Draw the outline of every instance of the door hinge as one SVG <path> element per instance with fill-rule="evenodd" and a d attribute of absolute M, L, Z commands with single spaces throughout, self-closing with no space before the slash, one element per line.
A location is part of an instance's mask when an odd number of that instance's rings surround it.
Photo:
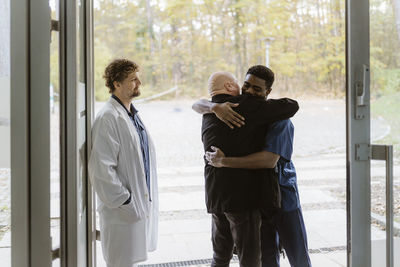
<path fill-rule="evenodd" d="M 57 248 L 51 251 L 52 258 L 52 261 L 56 260 L 54 259 L 59 259 L 60 257 L 60 248 Z"/>
<path fill-rule="evenodd" d="M 59 21 L 57 20 L 51 20 L 51 31 L 55 31 L 59 32 Z"/>
<path fill-rule="evenodd" d="M 355 159 L 358 161 L 363 161 L 370 160 L 371 158 L 371 148 L 370 144 L 356 144 L 355 147 Z"/>

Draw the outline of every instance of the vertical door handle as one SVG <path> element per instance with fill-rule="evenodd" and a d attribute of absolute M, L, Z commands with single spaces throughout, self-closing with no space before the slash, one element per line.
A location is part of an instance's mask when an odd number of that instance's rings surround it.
<path fill-rule="evenodd" d="M 366 92 L 368 89 L 370 84 L 369 83 L 370 79 L 369 78 L 369 68 L 367 65 L 363 64 L 363 79 L 362 83 L 357 83 L 356 86 L 356 94 L 357 92 L 356 102 L 357 106 L 365 106 L 365 96 Z"/>
<path fill-rule="evenodd" d="M 393 267 L 394 265 L 393 230 L 393 145 L 372 145 L 372 160 L 386 160 L 386 267 Z"/>
<path fill-rule="evenodd" d="M 368 65 L 364 64 L 362 66 L 362 80 L 356 81 L 355 84 L 355 119 L 358 120 L 364 119 L 367 113 L 367 103 L 369 103 L 369 99 L 366 99 L 367 92 L 369 92 L 370 82 L 370 69 Z"/>

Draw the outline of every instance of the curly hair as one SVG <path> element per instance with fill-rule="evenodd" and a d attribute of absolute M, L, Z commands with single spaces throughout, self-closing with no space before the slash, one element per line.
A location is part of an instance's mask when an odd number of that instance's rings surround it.
<path fill-rule="evenodd" d="M 263 65 L 256 65 L 251 67 L 250 67 L 247 72 L 246 75 L 249 74 L 253 75 L 261 79 L 265 80 L 266 84 L 266 88 L 269 89 L 271 88 L 274 81 L 274 74 L 272 70 L 267 67 Z"/>
<path fill-rule="evenodd" d="M 114 81 L 121 82 L 128 77 L 128 75 L 139 70 L 139 66 L 134 62 L 127 59 L 114 59 L 106 68 L 103 77 L 105 80 L 105 85 L 109 88 L 109 92 L 111 93 L 115 92 Z"/>

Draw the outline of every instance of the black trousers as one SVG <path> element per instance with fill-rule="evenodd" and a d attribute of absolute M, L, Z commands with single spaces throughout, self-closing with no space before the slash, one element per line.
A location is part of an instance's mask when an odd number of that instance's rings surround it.
<path fill-rule="evenodd" d="M 260 237 L 261 217 L 260 213 L 257 209 L 256 211 L 249 211 L 238 213 L 224 213 L 212 214 L 212 234 L 213 256 L 212 267 L 228 267 L 233 254 L 233 247 L 236 246 L 238 256 L 241 267 L 261 267 L 261 248 Z"/>

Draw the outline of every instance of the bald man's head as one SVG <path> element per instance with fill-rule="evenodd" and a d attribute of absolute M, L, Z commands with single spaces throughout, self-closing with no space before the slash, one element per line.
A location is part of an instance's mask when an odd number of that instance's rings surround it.
<path fill-rule="evenodd" d="M 236 78 L 232 73 L 221 71 L 217 72 L 216 72 L 211 75 L 208 81 L 208 89 L 211 97 L 212 96 L 222 94 L 239 95 L 240 91 L 240 86 L 239 86 Z"/>

